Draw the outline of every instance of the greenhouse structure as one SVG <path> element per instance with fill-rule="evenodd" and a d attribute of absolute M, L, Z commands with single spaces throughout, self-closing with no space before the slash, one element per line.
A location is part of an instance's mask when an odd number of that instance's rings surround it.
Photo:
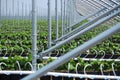
<path fill-rule="evenodd" d="M 120 80 L 120 0 L 0 0 L 0 80 Z"/>

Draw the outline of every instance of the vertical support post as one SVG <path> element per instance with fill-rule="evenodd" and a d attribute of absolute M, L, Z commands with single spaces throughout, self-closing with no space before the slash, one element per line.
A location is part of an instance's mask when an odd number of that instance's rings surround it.
<path fill-rule="evenodd" d="M 67 9 L 67 13 L 66 11 L 67 15 L 66 13 L 66 19 L 67 23 L 66 21 L 67 27 L 67 29 L 70 29 L 69 27 L 70 25 L 69 26 L 70 18 L 70 9 L 71 11 L 70 7 L 71 5 L 70 4 L 70 0 L 67 0 L 67 5 L 66 3 Z M 69 32 L 70 30 L 67 31 Z"/>
<path fill-rule="evenodd" d="M 70 8 L 70 12 L 69 10 L 70 15 L 69 18 L 70 18 L 69 22 L 70 20 L 69 24 L 71 25 L 72 19 L 72 4 L 71 0 L 70 1 L 70 6 L 71 4 Z"/>
<path fill-rule="evenodd" d="M 55 0 L 55 15 L 56 19 L 55 17 L 56 23 L 56 38 L 57 40 L 59 36 L 58 31 L 59 30 L 58 27 L 58 0 Z"/>
<path fill-rule="evenodd" d="M 64 15 L 64 19 L 63 19 L 64 21 L 63 26 L 64 24 L 63 29 L 63 36 L 65 34 L 66 30 L 66 0 L 64 0 L 64 13 L 63 17 Z"/>
<path fill-rule="evenodd" d="M 48 0 L 48 48 L 52 47 L 51 46 L 51 0 Z"/>
<path fill-rule="evenodd" d="M 7 29 L 8 21 L 7 19 L 8 17 L 7 13 L 8 9 L 7 4 L 7 0 L 6 1 L 6 27 Z"/>
<path fill-rule="evenodd" d="M 27 3 L 25 6 L 25 24 L 27 27 L 27 16 L 28 18 L 27 14 L 28 10 L 27 12 Z"/>
<path fill-rule="evenodd" d="M 71 4 L 70 10 L 71 8 L 70 14 L 71 12 L 70 21 L 70 26 L 73 22 L 73 18 L 74 20 L 73 15 L 73 4 L 71 0 L 70 4 Z"/>
<path fill-rule="evenodd" d="M 29 24 L 31 27 L 31 5 L 29 5 L 29 11 L 28 9 L 29 13 Z"/>
<path fill-rule="evenodd" d="M 1 21 L 2 20 L 1 17 L 2 19 L 1 12 L 1 0 L 0 1 L 0 28 L 2 24 Z"/>
<path fill-rule="evenodd" d="M 71 12 L 70 14 L 71 7 L 70 9 L 71 5 L 71 0 L 68 0 L 67 11 L 67 16 L 68 14 L 67 21 L 67 26 L 69 30 L 70 31 L 71 31 L 70 24 L 70 20 L 71 14 L 70 16 Z"/>
<path fill-rule="evenodd" d="M 63 0 L 61 0 L 61 21 L 62 33 L 62 37 L 63 35 L 63 28 L 64 30 L 63 25 Z"/>
<path fill-rule="evenodd" d="M 37 60 L 36 62 L 37 56 L 37 23 L 36 10 L 36 0 L 32 0 L 32 60 L 33 70 L 36 71 L 36 64 Z"/>
<path fill-rule="evenodd" d="M 70 2 L 72 3 L 72 11 L 73 9 L 72 13 L 73 21 L 72 21 L 74 24 L 75 20 L 75 10 L 74 1 Z"/>
<path fill-rule="evenodd" d="M 66 32 L 68 32 L 68 6 L 69 2 L 70 1 L 66 0 L 66 18 L 65 16 L 66 20 Z"/>
<path fill-rule="evenodd" d="M 19 6 L 19 1 L 17 2 L 18 8 L 18 28 L 19 26 L 19 15 L 20 17 L 19 13 L 19 9 L 20 11 Z"/>
<path fill-rule="evenodd" d="M 24 26 L 24 3 L 22 1 L 22 17 L 21 15 L 22 21 L 22 26 Z M 24 27 L 23 28 L 24 30 Z"/>
<path fill-rule="evenodd" d="M 13 27 L 14 25 L 14 0 L 13 0 L 12 4 L 13 3 L 12 7 L 13 11 Z"/>

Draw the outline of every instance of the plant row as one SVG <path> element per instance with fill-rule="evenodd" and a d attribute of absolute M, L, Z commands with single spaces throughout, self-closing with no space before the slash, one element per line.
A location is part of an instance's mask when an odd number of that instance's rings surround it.
<path fill-rule="evenodd" d="M 90 65 L 86 68 L 86 72 L 101 72 L 101 70 L 100 66 L 102 65 L 102 71 L 104 72 L 108 72 L 113 71 L 112 64 L 113 66 L 115 71 L 119 71 L 120 67 L 120 62 L 115 62 L 111 60 L 112 61 L 98 61 L 100 60 L 92 61 L 87 61 L 87 62 L 82 60 L 81 58 L 77 58 L 77 60 L 74 60 L 72 59 L 68 62 L 54 70 L 54 71 L 67 72 L 74 72 L 72 73 L 80 72 L 84 72 L 84 70 L 85 66 Z M 5 63 L 1 65 L 1 69 L 4 70 L 19 70 L 19 66 L 20 64 L 20 69 L 23 70 L 30 70 L 32 69 L 31 65 L 27 64 L 28 62 L 31 63 L 32 61 L 31 55 L 29 55 L 28 58 L 24 58 L 19 56 L 11 57 L 10 57 L 6 60 L 7 59 L 0 58 L 0 62 L 3 63 Z M 46 60 L 42 61 L 44 60 L 39 60 L 37 61 L 38 63 L 36 67 L 39 69 L 51 62 L 55 60 L 51 58 L 47 59 L 49 60 Z M 18 61 L 19 63 L 19 64 L 17 63 Z"/>

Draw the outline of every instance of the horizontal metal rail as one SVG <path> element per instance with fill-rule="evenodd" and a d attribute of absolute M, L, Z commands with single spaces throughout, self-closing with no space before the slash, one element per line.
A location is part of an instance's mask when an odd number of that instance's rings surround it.
<path fill-rule="evenodd" d="M 84 33 L 97 26 L 106 21 L 119 14 L 120 12 L 120 10 L 117 11 L 110 15 L 102 19 L 101 19 L 95 23 L 88 27 L 80 31 L 76 34 L 66 39 L 65 40 L 58 43 L 54 46 L 53 46 L 50 48 L 38 54 L 41 55 L 39 57 L 45 56 L 46 55 L 50 52 L 58 48 L 67 43 L 76 38 Z"/>
<path fill-rule="evenodd" d="M 95 61 L 93 60 L 106 61 L 113 61 L 117 62 L 120 61 L 120 59 L 116 58 L 117 59 L 111 59 L 107 58 L 109 59 L 99 58 L 83 58 L 79 57 L 83 60 L 86 61 L 91 61 L 89 60 Z M 45 56 L 44 55 L 43 60 L 46 60 L 50 58 L 54 59 L 58 59 L 60 57 L 53 57 Z M 3 59 L 8 59 L 8 57 L 3 57 Z M 23 57 L 21 58 L 26 58 L 27 59 L 29 57 Z M 75 60 L 77 60 L 77 58 L 72 58 Z"/>
<path fill-rule="evenodd" d="M 92 47 L 96 45 L 96 44 L 101 42 L 114 34 L 120 31 L 120 23 L 111 28 L 103 32 L 92 39 L 79 46 L 71 51 L 60 57 L 56 60 L 52 62 L 40 69 L 35 73 L 27 76 L 28 77 L 26 77 L 21 80 L 33 80 L 37 78 L 42 76 L 48 72 L 53 70 L 54 69 L 55 69 L 61 65 L 65 63 L 71 59 L 77 56 L 86 50 L 87 50 Z"/>
<path fill-rule="evenodd" d="M 120 59 L 103 59 L 91 58 L 81 58 L 82 60 L 87 61 L 97 61 L 95 60 L 102 61 L 113 61 L 117 62 L 120 61 Z M 58 59 L 60 57 L 50 57 L 46 56 L 42 58 L 45 60 L 46 60 L 50 58 L 54 59 Z M 77 58 L 72 58 L 75 60 L 77 60 Z"/>
<path fill-rule="evenodd" d="M 120 79 L 120 76 L 112 76 L 114 75 L 109 76 L 105 75 L 97 75 L 83 74 L 79 74 L 71 73 L 67 73 L 53 72 L 47 72 L 49 73 L 45 74 L 45 76 L 49 76 L 60 77 L 68 77 L 81 78 L 81 79 L 84 78 L 97 79 L 95 78 L 99 79 L 97 78 L 102 79 Z M 35 73 L 35 71 L 0 71 L 0 74 L 11 75 L 11 74 L 15 74 L 16 76 L 16 74 L 21 75 L 26 75 Z"/>
<path fill-rule="evenodd" d="M 80 74 L 66 73 L 62 73 L 52 72 L 48 72 L 47 75 L 54 76 L 58 76 L 69 77 L 82 78 L 80 79 L 84 78 L 97 79 L 95 78 L 100 79 L 120 79 L 120 76 L 114 76 L 100 75 L 96 75 L 84 74 Z"/>
<path fill-rule="evenodd" d="M 120 8 L 120 5 L 117 5 L 117 6 L 113 8 L 101 15 L 90 21 L 86 23 L 81 26 L 80 26 L 77 28 L 68 33 L 57 39 L 57 41 L 59 41 L 63 39 L 65 39 L 75 34 L 81 30 L 89 26 L 94 23 L 100 19 L 101 19 L 113 12 L 119 8 Z"/>
<path fill-rule="evenodd" d="M 31 74 L 36 72 L 34 71 L 0 71 L 0 74 L 11 75 L 11 74 L 15 74 L 26 75 Z"/>

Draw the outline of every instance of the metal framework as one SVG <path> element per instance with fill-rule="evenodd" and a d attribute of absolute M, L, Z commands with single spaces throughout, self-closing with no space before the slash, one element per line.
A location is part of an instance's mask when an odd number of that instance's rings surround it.
<path fill-rule="evenodd" d="M 26 26 L 31 26 L 32 43 L 31 47 L 32 48 L 27 50 L 31 50 L 32 54 L 32 64 L 28 62 L 28 63 L 31 67 L 31 71 L 21 71 L 20 65 L 19 62 L 16 62 L 19 69 L 19 71 L 2 71 L 1 69 L 1 65 L 6 65 L 5 63 L 1 62 L 0 63 L 0 74 L 7 74 L 5 75 L 14 74 L 31 74 L 21 80 L 33 80 L 46 75 L 51 76 L 75 77 L 80 78 L 88 78 L 93 79 L 97 78 L 102 79 L 120 79 L 120 76 L 116 76 L 114 69 L 113 65 L 112 63 L 112 68 L 114 75 L 115 76 L 99 75 L 92 75 L 86 74 L 85 70 L 91 64 L 86 65 L 84 68 L 84 72 L 85 74 L 78 74 L 66 73 L 54 72 L 50 72 L 71 59 L 72 59 L 76 60 L 78 55 L 81 55 L 81 53 L 96 45 L 96 44 L 101 42 L 114 34 L 120 31 L 120 2 L 119 0 L 60 0 L 48 0 L 46 6 L 47 4 L 47 10 L 49 11 L 46 11 L 47 15 L 43 15 L 46 14 L 41 12 L 42 11 L 40 7 L 38 7 L 37 2 L 39 0 L 31 0 L 31 3 L 28 5 L 23 2 L 20 4 L 14 0 L 12 0 L 12 11 L 9 7 L 8 2 L 9 1 L 5 0 L 5 6 L 1 3 L 4 1 L 0 0 L 0 28 L 3 26 L 1 20 L 5 20 L 6 25 L 5 23 L 6 30 L 9 25 L 9 21 L 8 19 L 12 17 L 12 27 L 16 27 L 16 14 L 18 19 L 17 21 L 18 23 L 17 28 L 28 23 L 27 22 L 26 20 L 29 20 L 29 25 Z M 53 51 L 68 43 L 73 40 L 87 32 L 88 32 L 94 28 L 95 28 L 102 24 L 112 24 L 112 27 L 111 27 L 95 37 L 73 49 L 69 52 L 65 53 L 63 56 L 57 57 L 51 57 L 55 59 L 57 59 L 56 60 L 48 64 L 37 71 L 37 59 L 48 59 Z M 47 37 L 47 48 L 45 51 L 43 48 L 42 52 L 39 52 L 37 43 L 38 39 L 38 35 L 39 31 L 38 28 L 37 21 L 42 18 L 47 21 L 47 27 L 48 25 L 47 32 L 48 32 Z M 114 60 L 115 62 L 119 62 L 120 60 L 119 58 L 115 59 L 108 59 L 100 58 L 99 61 L 107 61 Z M 53 30 L 52 21 L 54 21 L 55 19 L 55 37 L 53 40 L 53 33 L 52 35 Z M 94 59 L 84 57 L 80 59 L 87 61 L 96 60 L 99 60 L 95 58 Z M 6 55 L 2 56 L 6 58 L 7 52 L 7 46 L 3 51 L 6 51 Z M 20 56 L 22 55 L 25 50 L 22 47 Z M 15 4 L 17 3 L 18 7 L 17 12 L 15 10 Z M 87 22 L 81 25 L 78 25 L 81 23 L 86 20 L 88 20 Z M 52 1 L 54 2 L 54 10 L 52 10 Z M 103 65 L 101 63 L 100 68 L 102 74 L 102 67 Z M 12 54 L 13 48 L 11 48 L 11 56 Z M 44 45 L 41 46 L 39 47 L 44 48 Z M 21 5 L 21 10 L 23 11 L 20 11 L 20 7 Z M 52 13 L 52 12 L 54 12 L 54 17 Z M 116 20 L 114 19 L 119 20 L 119 21 L 114 21 Z M 25 27 L 23 29 L 27 30 Z M 6 14 L 2 14 L 2 12 L 4 13 Z M 1 53 L 2 51 L 3 50 L 0 50 Z M 32 6 L 32 7 L 29 6 L 33 5 Z M 4 8 L 6 9 L 1 9 Z M 42 15 L 39 14 L 44 14 Z M 32 26 L 31 24 L 32 21 Z M 17 45 L 17 40 L 16 43 Z M 80 64 L 75 64 L 78 65 Z"/>
<path fill-rule="evenodd" d="M 40 53 L 40 57 L 41 57 L 41 55 L 44 56 L 50 53 L 48 53 L 56 49 L 57 48 L 60 47 L 61 45 L 65 44 L 73 39 L 74 39 L 79 36 L 82 35 L 84 32 L 88 31 L 96 26 L 98 26 L 100 24 L 106 21 L 106 20 L 108 20 L 116 15 L 118 15 L 120 13 L 119 9 L 118 12 L 116 12 L 111 15 L 110 15 L 98 21 L 99 21 L 93 24 L 91 22 L 90 24 L 85 24 L 85 25 L 79 27 L 73 31 L 74 35 L 70 37 L 70 36 L 67 35 L 67 37 L 69 37 L 69 38 L 66 39 L 63 41 L 60 42 L 54 46 L 41 53 Z M 114 9 L 111 10 L 109 12 L 101 16 L 105 16 L 108 15 L 110 12 L 113 11 Z M 67 34 L 72 35 L 72 31 L 70 33 Z M 88 25 L 89 27 L 85 28 Z M 82 28 L 85 28 L 85 29 L 82 30 Z M 89 25 L 92 24 L 90 27 Z M 94 20 L 94 22 L 97 20 Z M 119 7 L 120 5 L 118 6 Z M 76 32 L 74 33 L 74 32 Z M 75 34 L 75 33 L 77 33 Z M 77 32 L 78 32 L 78 33 Z M 66 35 L 65 36 L 66 36 Z"/>
<path fill-rule="evenodd" d="M 85 50 L 90 49 L 88 48 L 92 47 L 99 42 L 100 42 L 106 39 L 107 38 L 120 30 L 120 24 L 117 24 L 117 25 L 111 28 L 100 34 L 94 38 L 86 42 L 82 45 L 76 48 L 70 52 L 69 52 L 63 56 L 60 57 L 56 60 L 47 65 L 39 70 L 34 74 L 32 74 L 22 79 L 23 80 L 33 80 L 44 75 L 46 73 L 58 67 L 66 62 L 72 58 L 76 57 L 77 55 L 81 53 Z"/>

